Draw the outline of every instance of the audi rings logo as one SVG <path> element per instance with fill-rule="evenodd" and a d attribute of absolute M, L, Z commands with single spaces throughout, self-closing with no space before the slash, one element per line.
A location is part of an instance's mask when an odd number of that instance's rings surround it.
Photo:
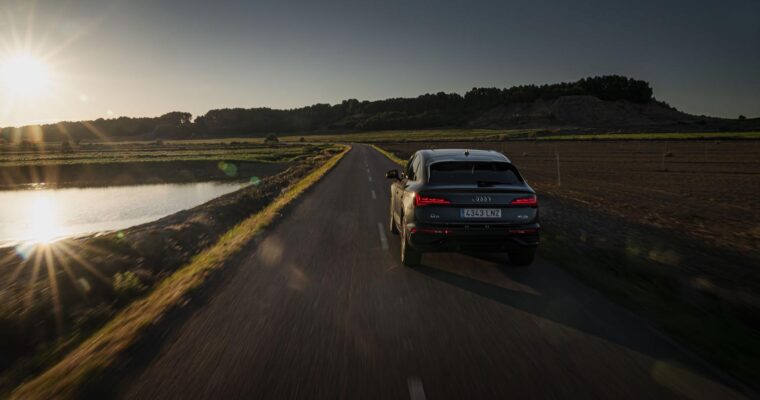
<path fill-rule="evenodd" d="M 474 196 L 472 199 L 473 202 L 480 203 L 488 203 L 492 201 L 492 198 L 489 196 Z"/>

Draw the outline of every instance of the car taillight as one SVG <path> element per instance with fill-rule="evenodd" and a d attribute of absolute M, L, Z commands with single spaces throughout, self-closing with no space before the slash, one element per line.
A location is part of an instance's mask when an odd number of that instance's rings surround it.
<path fill-rule="evenodd" d="M 414 200 L 415 207 L 421 207 L 431 205 L 441 205 L 452 204 L 448 199 L 442 198 L 423 196 L 416 192 Z"/>
<path fill-rule="evenodd" d="M 522 206 L 537 207 L 538 205 L 537 197 L 535 195 L 531 195 L 533 196 L 522 197 L 514 199 L 511 201 L 511 205 Z"/>

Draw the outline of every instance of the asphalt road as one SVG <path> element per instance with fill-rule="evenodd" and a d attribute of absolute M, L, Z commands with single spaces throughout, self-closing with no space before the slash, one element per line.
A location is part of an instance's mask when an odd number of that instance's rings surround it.
<path fill-rule="evenodd" d="M 644 321 L 616 305 L 556 267 L 540 259 L 529 268 L 511 267 L 497 255 L 479 258 L 455 254 L 425 255 L 420 268 L 410 269 L 399 264 L 399 237 L 387 233 L 389 185 L 383 174 L 396 166 L 368 146 L 357 145 L 318 185 L 308 192 L 251 252 L 229 270 L 204 303 L 164 337 L 147 362 L 116 387 L 117 397 L 128 399 L 283 399 L 295 398 L 343 399 L 469 399 L 592 398 L 640 399 L 663 398 L 741 398 L 721 378 Z"/>

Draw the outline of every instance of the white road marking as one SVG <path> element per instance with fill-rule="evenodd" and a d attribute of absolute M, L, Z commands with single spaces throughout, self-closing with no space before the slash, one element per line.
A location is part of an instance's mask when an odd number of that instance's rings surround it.
<path fill-rule="evenodd" d="M 367 168 L 367 173 L 370 174 L 371 172 L 369 168 Z"/>
<path fill-rule="evenodd" d="M 371 193 L 372 199 L 376 199 L 376 194 L 374 190 L 371 190 Z"/>
<path fill-rule="evenodd" d="M 385 230 L 382 223 L 378 223 L 379 232 L 380 236 L 381 246 L 383 250 L 388 250 L 389 246 L 388 245 L 388 241 L 385 232 Z"/>
<path fill-rule="evenodd" d="M 368 179 L 371 183 L 372 181 L 372 177 L 368 175 Z"/>
<path fill-rule="evenodd" d="M 424 391 L 423 385 L 421 379 L 418 377 L 410 377 L 407 379 L 410 396 L 410 400 L 425 400 L 426 398 Z"/>

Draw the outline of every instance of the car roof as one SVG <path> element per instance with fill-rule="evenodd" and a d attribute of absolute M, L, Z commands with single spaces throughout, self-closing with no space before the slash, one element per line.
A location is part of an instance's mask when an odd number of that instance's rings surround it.
<path fill-rule="evenodd" d="M 493 150 L 461 149 L 425 149 L 419 151 L 426 163 L 440 162 L 445 161 L 495 161 L 512 163 L 505 155 Z"/>

